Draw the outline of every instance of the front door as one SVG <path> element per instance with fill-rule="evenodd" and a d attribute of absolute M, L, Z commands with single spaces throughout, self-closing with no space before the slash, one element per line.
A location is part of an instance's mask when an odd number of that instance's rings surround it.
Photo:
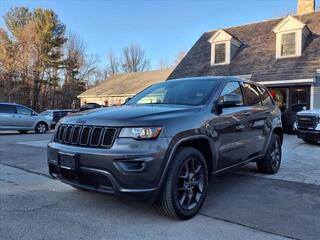
<path fill-rule="evenodd" d="M 33 126 L 34 122 L 33 116 L 32 115 L 32 111 L 29 109 L 25 107 L 21 106 L 16 106 L 17 110 L 16 119 L 16 123 L 17 127 L 22 128 L 30 128 Z"/>
<path fill-rule="evenodd" d="M 241 88 L 239 82 L 228 82 L 225 86 L 220 96 L 218 101 L 223 101 L 224 95 L 233 93 L 242 96 L 242 103 L 238 106 L 226 108 L 222 108 L 220 115 L 217 117 L 213 117 L 209 123 L 209 127 L 213 130 L 212 133 L 212 137 L 215 142 L 215 146 L 218 153 L 218 169 L 223 169 L 241 162 L 246 160 L 248 158 L 247 145 L 247 138 L 246 138 L 249 128 L 247 118 L 249 107 L 245 106 L 244 105 L 243 97 Z"/>

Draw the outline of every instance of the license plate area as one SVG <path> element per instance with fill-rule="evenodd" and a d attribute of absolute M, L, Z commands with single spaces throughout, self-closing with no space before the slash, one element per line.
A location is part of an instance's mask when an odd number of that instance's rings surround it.
<path fill-rule="evenodd" d="M 78 169 L 79 159 L 78 154 L 66 153 L 59 153 L 58 161 L 61 168 L 73 171 L 77 171 Z"/>

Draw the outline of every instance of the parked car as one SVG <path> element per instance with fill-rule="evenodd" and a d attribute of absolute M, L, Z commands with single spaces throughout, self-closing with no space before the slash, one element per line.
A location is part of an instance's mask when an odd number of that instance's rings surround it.
<path fill-rule="evenodd" d="M 80 107 L 79 111 L 84 111 L 98 108 L 102 108 L 103 106 L 99 104 L 95 103 L 88 103 Z"/>
<path fill-rule="evenodd" d="M 163 212 L 175 218 L 188 219 L 198 213 L 205 199 L 209 181 L 212 176 L 250 162 L 256 162 L 260 173 L 275 174 L 279 169 L 281 161 L 281 150 L 283 135 L 280 112 L 265 87 L 256 83 L 233 77 L 200 77 L 172 80 L 153 85 L 139 93 L 122 106 L 105 108 L 100 110 L 80 113 L 65 117 L 59 122 L 51 142 L 48 145 L 47 158 L 50 175 L 76 188 L 110 194 L 133 197 L 158 202 Z"/>
<path fill-rule="evenodd" d="M 298 112 L 296 116 L 296 120 L 294 128 L 297 133 L 298 138 L 302 138 L 305 142 L 310 143 L 316 143 L 320 141 L 320 109 L 316 109 L 314 110 L 306 110 Z"/>
<path fill-rule="evenodd" d="M 40 115 L 44 117 L 50 121 L 51 121 L 51 128 L 54 128 L 56 124 L 60 119 L 69 114 L 73 112 L 73 110 L 67 109 L 63 110 L 47 110 L 40 113 Z"/>
<path fill-rule="evenodd" d="M 40 115 L 31 109 L 25 106 L 19 104 L 9 103 L 0 103 L 0 130 L 16 130 L 22 133 L 26 133 L 31 130 L 35 130 L 37 134 L 38 133 L 45 133 L 49 128 L 51 124 L 51 121 L 44 117 Z"/>

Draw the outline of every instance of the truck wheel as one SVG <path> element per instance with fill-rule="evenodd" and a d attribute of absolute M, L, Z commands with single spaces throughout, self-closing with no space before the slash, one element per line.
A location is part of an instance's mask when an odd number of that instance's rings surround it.
<path fill-rule="evenodd" d="M 161 192 L 159 197 L 160 209 L 162 212 L 171 217 L 183 219 L 187 219 L 191 218 L 198 213 L 204 202 L 206 195 L 208 184 L 208 169 L 206 161 L 202 154 L 196 149 L 188 147 L 181 147 L 177 152 L 174 158 Z"/>
<path fill-rule="evenodd" d="M 309 144 L 314 144 L 318 142 L 310 140 L 309 140 L 304 138 L 303 141 Z"/>
<path fill-rule="evenodd" d="M 35 130 L 37 134 L 38 133 L 45 133 L 47 130 L 48 129 L 46 123 L 42 122 L 39 122 L 36 126 Z"/>
<path fill-rule="evenodd" d="M 281 141 L 278 135 L 274 134 L 273 134 L 270 142 L 265 156 L 261 159 L 257 161 L 257 166 L 259 171 L 263 173 L 269 174 L 273 174 L 277 173 L 280 167 L 282 154 L 281 147 Z"/>

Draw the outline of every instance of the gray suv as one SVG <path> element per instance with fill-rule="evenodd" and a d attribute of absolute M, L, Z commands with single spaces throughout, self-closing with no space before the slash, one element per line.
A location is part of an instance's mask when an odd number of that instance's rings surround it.
<path fill-rule="evenodd" d="M 50 128 L 51 122 L 31 109 L 22 105 L 11 103 L 0 103 L 0 130 L 16 130 L 22 133 L 26 133 L 31 130 L 33 130 L 37 133 L 44 133 Z"/>
<path fill-rule="evenodd" d="M 171 80 L 150 86 L 131 99 L 123 106 L 92 110 L 64 117 L 58 124 L 52 140 L 48 145 L 47 153 L 49 172 L 52 176 L 78 189 L 132 197 L 156 202 L 167 215 L 183 219 L 191 218 L 200 210 L 205 198 L 210 178 L 215 175 L 250 162 L 256 162 L 259 170 L 267 174 L 274 174 L 279 170 L 281 159 L 281 150 L 283 135 L 280 111 L 264 86 L 235 77 L 202 77 Z"/>

